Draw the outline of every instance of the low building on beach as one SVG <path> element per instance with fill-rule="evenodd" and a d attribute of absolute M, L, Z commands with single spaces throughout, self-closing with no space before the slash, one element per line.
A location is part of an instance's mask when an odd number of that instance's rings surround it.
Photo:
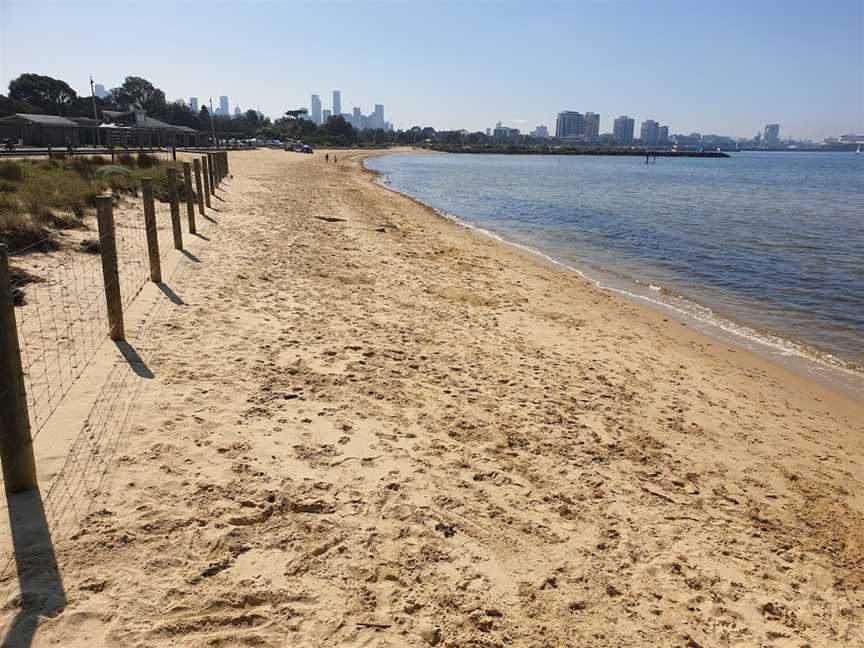
<path fill-rule="evenodd" d="M 25 114 L 17 113 L 0 119 L 0 140 L 9 139 L 23 146 L 63 146 L 79 144 L 79 125 L 67 117 L 39 114 Z"/>
<path fill-rule="evenodd" d="M 208 141 L 208 134 L 185 126 L 173 125 L 149 116 L 144 110 L 137 109 L 129 111 L 103 111 L 101 121 L 91 117 L 66 117 L 54 115 L 30 114 L 14 114 L 0 119 L 0 140 L 9 139 L 21 146 L 43 147 L 48 146 L 90 146 L 99 145 L 124 148 L 147 147 L 176 147 L 199 146 Z"/>

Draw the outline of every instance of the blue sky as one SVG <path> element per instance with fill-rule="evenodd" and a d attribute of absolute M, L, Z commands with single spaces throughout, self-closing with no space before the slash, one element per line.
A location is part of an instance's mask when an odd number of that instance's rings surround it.
<path fill-rule="evenodd" d="M 357 105 L 367 114 L 376 102 L 385 104 L 386 116 L 400 126 L 482 129 L 498 121 L 527 130 L 539 123 L 552 127 L 558 110 L 599 111 L 602 131 L 610 131 L 613 117 L 623 114 L 668 124 L 671 132 L 698 132 L 751 136 L 767 122 L 780 122 L 782 136 L 817 138 L 864 129 L 862 35 L 864 31 L 864 0 L 801 1 L 797 0 L 605 0 L 561 2 L 323 2 L 305 3 L 136 0 L 53 2 L 0 0 L 0 86 L 24 71 L 62 78 L 80 92 L 87 92 L 89 73 L 109 88 L 120 84 L 126 75 L 145 76 L 164 90 L 169 99 L 226 95 L 244 109 L 258 106 L 270 116 L 309 103 L 309 94 L 319 93 L 327 109 L 332 88 L 341 89 L 344 112 Z"/>

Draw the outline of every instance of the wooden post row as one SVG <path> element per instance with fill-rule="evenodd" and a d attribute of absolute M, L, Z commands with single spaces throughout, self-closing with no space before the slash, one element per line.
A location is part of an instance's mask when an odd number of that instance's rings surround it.
<path fill-rule="evenodd" d="M 200 161 L 197 157 L 193 159 L 193 164 L 195 179 L 196 192 L 199 212 L 202 217 L 205 213 L 203 190 L 202 186 L 201 167 Z"/>
<path fill-rule="evenodd" d="M 110 195 L 96 197 L 98 228 L 102 269 L 108 316 L 109 335 L 112 340 L 119 341 L 124 340 L 125 336 L 117 257 L 113 212 L 113 199 Z"/>
<path fill-rule="evenodd" d="M 13 299 L 7 247 L 0 243 L 0 459 L 6 492 L 12 494 L 36 488 L 37 480 L 21 358 Z"/>
<path fill-rule="evenodd" d="M 172 167 L 167 170 L 167 175 L 171 216 L 174 244 L 175 249 L 182 249 L 183 247 L 179 207 L 179 197 L 177 183 L 177 169 Z"/>
<path fill-rule="evenodd" d="M 211 208 L 211 202 L 210 198 L 211 194 L 210 183 L 210 175 L 209 170 L 208 159 L 206 155 L 201 157 L 203 168 L 204 194 L 207 208 Z"/>
<path fill-rule="evenodd" d="M 184 183 L 184 187 L 186 198 L 188 225 L 190 234 L 196 234 L 195 209 L 192 186 L 192 174 L 190 162 L 183 162 Z"/>
<path fill-rule="evenodd" d="M 157 283 L 161 282 L 161 268 L 156 219 L 152 183 L 152 178 L 142 178 L 142 191 L 144 206 L 145 227 L 148 250 L 150 270 L 150 278 L 152 282 Z"/>

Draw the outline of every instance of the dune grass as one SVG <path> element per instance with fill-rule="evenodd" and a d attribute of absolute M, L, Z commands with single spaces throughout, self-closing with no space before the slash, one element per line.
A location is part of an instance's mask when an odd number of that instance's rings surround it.
<path fill-rule="evenodd" d="M 43 250 L 57 249 L 57 231 L 75 227 L 83 227 L 85 216 L 95 214 L 96 197 L 109 192 L 116 197 L 138 195 L 143 177 L 153 178 L 154 192 L 157 200 L 168 201 L 167 170 L 173 166 L 182 172 L 180 164 L 166 162 L 146 153 L 136 155 L 124 154 L 118 157 L 119 164 L 111 164 L 109 159 L 98 156 L 87 157 L 82 156 L 67 160 L 48 160 L 0 161 L 0 241 L 6 244 L 12 252 L 31 247 Z M 184 199 L 183 183 L 179 182 L 180 198 Z"/>

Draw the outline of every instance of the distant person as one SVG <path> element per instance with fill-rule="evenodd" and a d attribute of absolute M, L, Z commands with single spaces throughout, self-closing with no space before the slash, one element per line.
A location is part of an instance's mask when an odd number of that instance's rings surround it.
<path fill-rule="evenodd" d="M 338 159 L 334 154 L 334 164 L 337 164 L 338 163 Z"/>
<path fill-rule="evenodd" d="M 325 155 L 325 162 L 329 162 L 329 153 L 328 153 L 326 154 Z"/>

